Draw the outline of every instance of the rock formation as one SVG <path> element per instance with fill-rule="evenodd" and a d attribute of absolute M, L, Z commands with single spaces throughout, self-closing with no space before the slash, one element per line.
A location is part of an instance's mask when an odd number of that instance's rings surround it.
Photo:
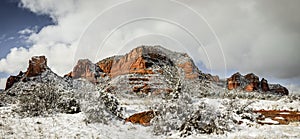
<path fill-rule="evenodd" d="M 64 75 L 75 79 L 80 78 L 84 78 L 94 83 L 100 80 L 104 77 L 108 77 L 111 81 L 110 85 L 105 89 L 109 92 L 116 92 L 151 93 L 158 94 L 162 92 L 168 93 L 173 92 L 173 89 L 179 78 L 184 78 L 184 80 L 188 80 L 199 79 L 203 75 L 198 69 L 195 65 L 192 60 L 187 54 L 174 52 L 171 51 L 159 46 L 141 46 L 132 50 L 128 53 L 124 55 L 111 57 L 101 60 L 95 64 L 91 63 L 86 60 L 80 60 L 74 68 L 72 72 L 66 75 Z M 213 76 L 212 80 L 217 80 L 219 79 Z"/>
<path fill-rule="evenodd" d="M 155 112 L 151 110 L 152 111 L 147 111 L 139 113 L 137 113 L 125 119 L 125 122 L 137 123 L 145 126 L 149 126 L 150 125 L 150 121 L 154 118 L 157 113 L 158 112 Z"/>
<path fill-rule="evenodd" d="M 31 77 L 39 75 L 43 72 L 46 71 L 47 67 L 48 69 L 47 64 L 47 60 L 45 56 L 35 56 L 30 59 L 32 60 L 29 60 L 29 65 L 26 72 L 25 73 L 25 77 Z"/>
<path fill-rule="evenodd" d="M 249 83 L 248 84 L 252 86 L 251 92 L 252 91 L 260 89 L 259 88 L 260 83 L 259 78 L 259 77 L 252 73 L 245 75 L 245 81 L 246 79 Z"/>
<path fill-rule="evenodd" d="M 261 81 L 259 81 L 259 77 L 252 73 L 250 73 L 244 76 L 237 72 L 238 73 L 233 74 L 230 78 L 227 79 L 227 86 L 228 90 L 239 89 L 249 92 L 257 91 L 268 92 L 281 95 L 287 95 L 289 94 L 288 90 L 284 87 L 280 85 L 272 85 L 272 87 L 269 87 L 268 81 L 265 79 L 263 77 Z"/>
<path fill-rule="evenodd" d="M 268 81 L 265 79 L 263 77 L 260 83 L 261 83 L 261 88 L 263 92 L 265 92 L 270 91 L 269 84 L 268 86 Z"/>
<path fill-rule="evenodd" d="M 279 84 L 274 84 L 276 85 L 270 85 L 270 91 L 276 94 L 283 95 L 288 95 L 289 93 L 288 89 L 285 87 Z"/>
<path fill-rule="evenodd" d="M 29 60 L 29 65 L 26 72 L 24 74 L 21 70 L 20 73 L 16 76 L 10 76 L 7 80 L 5 90 L 7 90 L 12 87 L 15 83 L 24 80 L 29 77 L 32 77 L 40 75 L 48 69 L 47 64 L 47 60 L 45 56 L 35 56 L 30 59 L 32 60 Z"/>
<path fill-rule="evenodd" d="M 10 76 L 7 80 L 5 90 L 7 90 L 13 86 L 13 84 L 20 81 L 24 75 L 24 74 L 21 70 L 17 76 Z"/>
<path fill-rule="evenodd" d="M 170 56 L 165 51 L 170 51 L 159 46 L 150 47 L 144 46 L 135 48 L 128 53 L 122 56 L 115 56 L 104 59 L 95 64 L 100 68 L 100 72 L 104 73 L 112 78 L 116 77 L 120 75 L 131 74 L 141 74 L 139 75 L 148 74 L 152 74 L 164 72 L 163 71 L 162 67 L 165 65 L 175 66 L 183 70 L 187 79 L 194 79 L 199 77 L 199 70 L 195 65 L 190 57 L 186 54 L 177 53 L 178 57 L 182 59 L 182 61 L 178 60 L 174 61 L 174 59 L 171 60 Z M 70 73 L 66 75 L 75 78 L 81 77 L 80 76 L 76 77 Z M 77 65 L 74 68 L 74 70 L 78 69 L 78 64 L 83 63 L 79 61 Z M 156 70 L 153 69 L 157 66 L 161 68 Z M 171 51 L 169 53 L 176 53 Z M 81 76 L 83 78 L 85 76 Z M 92 63 L 89 64 L 92 65 Z"/>
<path fill-rule="evenodd" d="M 73 69 L 73 71 L 66 75 L 64 75 L 73 78 L 73 79 L 84 78 L 93 83 L 96 83 L 98 75 L 98 71 L 100 70 L 98 66 L 92 63 L 90 60 L 87 59 L 83 59 L 78 61 L 76 66 Z"/>
<path fill-rule="evenodd" d="M 234 74 L 229 78 L 227 80 L 227 86 L 229 90 L 232 90 L 237 88 L 241 85 L 241 81 L 242 75 L 238 72 Z"/>
<path fill-rule="evenodd" d="M 134 49 L 126 55 L 118 57 L 113 57 L 102 60 L 97 63 L 97 64 L 103 72 L 107 73 L 111 77 L 113 78 L 120 75 L 129 74 L 152 74 L 154 73 L 151 67 L 154 63 L 152 62 L 161 62 L 166 63 L 170 62 L 169 60 L 164 53 L 162 53 L 151 47 L 139 47 Z"/>

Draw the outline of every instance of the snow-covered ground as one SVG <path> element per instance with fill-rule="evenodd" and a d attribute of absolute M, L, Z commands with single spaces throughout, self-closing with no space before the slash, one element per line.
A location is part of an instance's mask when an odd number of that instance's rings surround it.
<path fill-rule="evenodd" d="M 1 129 L 0 136 L 4 138 L 93 138 L 110 139 L 125 138 L 132 139 L 160 138 L 162 137 L 152 135 L 149 127 L 144 127 L 140 125 L 134 125 L 130 123 L 125 123 L 121 121 L 115 120 L 111 121 L 108 125 L 97 123 L 87 124 L 85 121 L 85 116 L 82 112 L 77 114 L 60 114 L 54 115 L 50 117 L 43 117 L 23 118 L 1 117 L 0 128 Z"/>
<path fill-rule="evenodd" d="M 0 127 L 1 131 L 0 133 L 2 138 L 90 138 L 113 139 L 126 139 L 124 138 L 132 139 L 165 138 L 180 138 L 179 134 L 175 134 L 171 136 L 154 136 L 151 131 L 151 127 L 145 127 L 140 125 L 136 125 L 129 123 L 125 123 L 117 120 L 113 121 L 108 125 L 96 123 L 90 124 L 85 123 L 84 118 L 85 117 L 83 113 L 76 114 L 59 114 L 52 117 L 45 117 L 23 118 L 24 119 L 7 117 L 1 117 Z M 260 125 L 256 125 L 252 127 L 244 127 L 240 130 L 229 133 L 222 135 L 206 135 L 200 134 L 188 136 L 187 138 L 245 138 L 258 138 L 256 139 L 265 138 L 300 138 L 300 123 L 294 123 L 289 125 L 266 125 L 262 126 Z"/>
<path fill-rule="evenodd" d="M 117 119 L 113 119 L 109 124 L 95 123 L 87 123 L 85 119 L 85 114 L 82 112 L 75 114 L 57 114 L 47 117 L 32 117 L 22 118 L 11 114 L 12 105 L 5 107 L 0 107 L 0 137 L 3 138 L 90 138 L 113 139 L 134 139 L 163 138 L 181 138 L 180 133 L 175 132 L 170 136 L 157 136 L 153 135 L 152 128 L 151 126 L 147 127 L 136 124 L 126 123 Z M 275 125 L 245 124 L 237 125 L 234 131 L 219 135 L 215 134 L 193 134 L 185 138 L 229 138 L 231 139 L 246 138 L 250 139 L 255 138 L 259 139 L 264 138 L 300 138 L 300 123 L 295 122 L 288 125 Z M 294 111 L 300 107 L 298 100 L 287 104 L 284 100 L 273 101 L 263 100 L 253 100 L 255 101 L 248 106 L 256 110 L 261 109 L 284 109 L 292 107 Z M 141 104 L 151 103 L 147 101 L 125 100 L 121 103 L 127 110 L 128 114 L 146 110 L 148 108 Z M 206 102 L 216 109 L 225 109 L 222 103 L 230 100 L 226 99 L 214 99 L 204 98 L 193 102 L 196 105 L 201 102 Z M 245 103 L 249 100 L 239 100 L 241 104 Z"/>
<path fill-rule="evenodd" d="M 250 107 L 254 109 L 255 110 L 282 110 L 299 111 L 300 109 L 300 101 L 289 101 L 286 99 L 281 99 L 277 101 L 265 100 L 257 100 L 248 107 Z"/>

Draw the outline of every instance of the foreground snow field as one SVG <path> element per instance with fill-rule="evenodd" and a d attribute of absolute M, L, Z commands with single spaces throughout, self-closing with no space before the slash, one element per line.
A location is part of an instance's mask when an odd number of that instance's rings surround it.
<path fill-rule="evenodd" d="M 107 124 L 97 123 L 88 123 L 85 119 L 85 114 L 82 112 L 75 114 L 57 114 L 47 117 L 32 117 L 22 118 L 11 114 L 12 107 L 11 105 L 6 107 L 0 107 L 1 112 L 0 113 L 0 134 L 1 138 L 93 138 L 110 139 L 123 138 L 134 139 L 163 138 L 181 138 L 179 133 L 174 132 L 171 136 L 160 135 L 160 136 L 153 135 L 152 128 L 151 126 L 146 127 L 138 124 L 126 123 L 116 119 Z M 237 126 L 234 131 L 219 135 L 213 134 L 193 134 L 185 138 L 237 138 L 248 138 L 250 139 L 255 138 L 259 139 L 264 138 L 300 138 L 300 123 L 296 122 L 285 125 L 262 125 L 245 121 L 245 123 Z M 281 105 L 285 105 L 288 103 L 279 103 L 284 100 L 274 101 L 259 100 L 261 101 L 256 101 L 248 106 L 255 109 L 270 108 L 285 108 Z M 222 108 L 222 99 L 211 99 L 205 98 L 199 100 L 212 104 L 216 108 Z M 142 111 L 145 107 L 140 106 L 141 101 L 132 101 L 132 104 L 128 104 L 127 105 L 129 111 L 130 105 L 137 111 Z M 300 105 L 298 102 L 293 102 L 291 106 L 294 109 L 298 109 Z M 194 102 L 195 105 L 200 102 Z M 247 100 L 240 100 L 241 102 Z"/>

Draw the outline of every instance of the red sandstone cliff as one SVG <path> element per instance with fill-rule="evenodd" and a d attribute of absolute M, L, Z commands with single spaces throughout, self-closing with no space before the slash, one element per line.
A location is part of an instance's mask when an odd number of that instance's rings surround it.
<path fill-rule="evenodd" d="M 10 76 L 7 80 L 5 90 L 6 90 L 12 87 L 15 83 L 25 79 L 25 78 L 32 77 L 40 75 L 48 69 L 47 62 L 47 60 L 45 56 L 35 56 L 30 59 L 32 60 L 29 60 L 29 65 L 26 72 L 23 73 L 22 71 L 16 76 Z"/>

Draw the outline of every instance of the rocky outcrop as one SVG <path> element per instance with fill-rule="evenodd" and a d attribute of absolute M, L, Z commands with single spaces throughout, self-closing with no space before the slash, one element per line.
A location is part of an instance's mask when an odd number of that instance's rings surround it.
<path fill-rule="evenodd" d="M 234 74 L 229 78 L 227 80 L 227 88 L 230 90 L 240 88 L 245 90 L 246 91 L 251 92 L 259 89 L 260 84 L 259 79 L 259 77 L 252 73 L 250 73 L 244 76 L 238 72 Z"/>
<path fill-rule="evenodd" d="M 273 87 L 269 87 L 268 81 L 265 79 L 263 77 L 261 81 L 259 81 L 259 77 L 252 73 L 250 73 L 244 76 L 237 72 L 238 73 L 233 74 L 230 78 L 227 79 L 227 86 L 228 90 L 239 89 L 249 92 L 257 91 L 268 92 L 275 94 L 283 95 L 287 95 L 289 94 L 288 90 L 284 87 L 280 85 L 270 85 Z"/>
<path fill-rule="evenodd" d="M 45 56 L 35 56 L 30 59 L 32 60 L 29 60 L 29 65 L 25 74 L 25 77 L 31 77 L 40 75 L 42 72 L 46 71 L 47 67 L 48 69 L 47 64 L 47 60 Z"/>
<path fill-rule="evenodd" d="M 249 85 L 252 86 L 251 92 L 252 91 L 260 89 L 259 88 L 260 83 L 259 78 L 259 77 L 252 73 L 248 73 L 250 74 L 245 75 L 245 80 L 247 80 Z"/>
<path fill-rule="evenodd" d="M 265 92 L 270 91 L 269 84 L 268 86 L 268 81 L 266 79 L 262 78 L 261 83 L 260 81 L 262 91 Z"/>
<path fill-rule="evenodd" d="M 21 70 L 17 76 L 10 76 L 7 80 L 5 90 L 7 90 L 13 86 L 13 84 L 20 81 L 24 75 L 24 74 Z"/>
<path fill-rule="evenodd" d="M 196 66 L 191 62 L 193 61 L 188 61 L 182 64 L 177 65 L 182 68 L 184 71 L 186 80 L 187 79 L 195 79 L 199 77 L 199 74 L 193 70 L 195 69 L 194 67 Z"/>
<path fill-rule="evenodd" d="M 100 68 L 101 72 L 103 72 L 107 74 L 109 74 L 111 70 L 115 57 L 111 57 L 104 59 L 100 61 L 97 63 L 95 64 Z"/>
<path fill-rule="evenodd" d="M 71 72 L 64 76 L 67 76 L 73 78 L 73 79 L 84 78 L 93 83 L 96 83 L 97 81 L 98 74 L 100 69 L 99 68 L 97 65 L 93 64 L 90 60 L 86 59 L 83 59 L 78 61 L 76 66 L 74 67 L 72 72 Z"/>
<path fill-rule="evenodd" d="M 288 95 L 289 93 L 288 89 L 285 87 L 279 84 L 274 84 L 276 85 L 270 85 L 270 91 L 273 93 L 280 95 Z"/>
<path fill-rule="evenodd" d="M 216 75 L 206 74 L 205 78 L 210 81 L 215 82 L 220 82 L 220 79 L 218 75 Z"/>
<path fill-rule="evenodd" d="M 158 112 L 154 112 L 152 109 L 151 111 L 147 111 L 139 113 L 137 113 L 125 119 L 125 122 L 130 122 L 136 124 L 140 124 L 145 126 L 149 126 L 150 125 L 150 121 L 154 118 L 157 113 Z"/>
<path fill-rule="evenodd" d="M 29 65 L 26 72 L 19 71 L 21 72 L 16 76 L 10 76 L 7 80 L 5 90 L 7 90 L 13 86 L 16 83 L 20 81 L 24 81 L 29 77 L 34 77 L 40 75 L 48 69 L 47 62 L 47 60 L 45 56 L 35 56 L 30 59 L 32 60 L 29 60 Z"/>
<path fill-rule="evenodd" d="M 231 90 L 238 88 L 241 84 L 241 81 L 242 75 L 238 72 L 234 74 L 229 78 L 227 80 L 227 87 L 230 91 Z"/>

